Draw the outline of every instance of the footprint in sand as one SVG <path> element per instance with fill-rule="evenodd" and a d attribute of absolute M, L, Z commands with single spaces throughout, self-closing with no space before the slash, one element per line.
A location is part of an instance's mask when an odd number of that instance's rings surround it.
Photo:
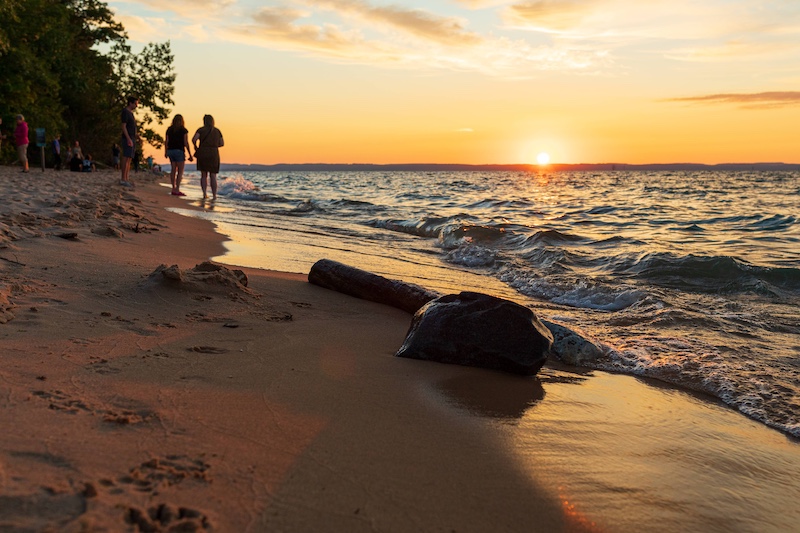
<path fill-rule="evenodd" d="M 149 507 L 146 512 L 136 507 L 129 507 L 125 513 L 125 522 L 136 527 L 140 531 L 160 531 L 164 528 L 169 531 L 198 531 L 202 529 L 210 529 L 211 525 L 207 517 L 199 511 L 185 507 L 177 507 L 166 504 Z"/>
<path fill-rule="evenodd" d="M 56 390 L 52 392 L 38 390 L 32 392 L 33 395 L 48 401 L 49 401 L 49 409 L 64 411 L 68 413 L 75 414 L 80 411 L 91 412 L 92 410 L 88 405 L 81 400 L 71 398 L 60 390 Z"/>
<path fill-rule="evenodd" d="M 120 477 L 117 481 L 125 485 L 131 485 L 139 492 L 153 492 L 162 486 L 171 486 L 176 485 L 186 480 L 191 479 L 207 483 L 212 482 L 208 472 L 211 466 L 201 458 L 192 459 L 184 455 L 169 455 L 163 458 L 153 458 L 130 470 L 128 474 Z"/>
<path fill-rule="evenodd" d="M 222 348 L 215 347 L 211 346 L 195 346 L 187 349 L 193 352 L 207 354 L 223 354 L 228 352 L 229 350 Z"/>
<path fill-rule="evenodd" d="M 50 392 L 41 390 L 32 391 L 32 395 L 49 402 L 48 407 L 53 410 L 60 411 L 70 414 L 77 414 L 81 412 L 102 417 L 102 421 L 121 426 L 140 424 L 160 420 L 159 414 L 139 404 L 132 400 L 125 402 L 130 405 L 106 409 L 90 405 L 79 399 L 72 398 L 67 394 L 59 390 Z"/>

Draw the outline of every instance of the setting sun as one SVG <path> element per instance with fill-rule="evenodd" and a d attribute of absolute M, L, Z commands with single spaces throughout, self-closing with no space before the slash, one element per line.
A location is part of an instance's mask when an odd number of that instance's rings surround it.
<path fill-rule="evenodd" d="M 542 152 L 537 155 L 536 159 L 538 164 L 544 166 L 542 165 L 547 165 L 550 161 L 550 157 L 548 153 L 544 152 Z"/>

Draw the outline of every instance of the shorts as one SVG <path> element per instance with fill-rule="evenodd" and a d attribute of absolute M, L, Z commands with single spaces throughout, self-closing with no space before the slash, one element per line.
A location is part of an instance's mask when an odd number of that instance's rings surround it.
<path fill-rule="evenodd" d="M 186 159 L 184 150 L 180 149 L 172 149 L 167 150 L 167 154 L 169 161 L 175 163 L 180 162 L 184 162 Z"/>
<path fill-rule="evenodd" d="M 119 165 L 120 161 L 120 157 L 118 156 L 113 156 L 113 164 L 116 165 L 114 166 Z"/>
<path fill-rule="evenodd" d="M 127 144 L 127 140 L 123 139 L 122 144 L 122 153 L 123 157 L 129 158 L 131 159 L 134 157 L 135 153 L 135 144 L 134 146 L 130 146 Z"/>
<path fill-rule="evenodd" d="M 27 163 L 27 152 L 28 144 L 23 144 L 25 145 L 21 145 L 17 146 L 18 155 L 20 163 Z"/>

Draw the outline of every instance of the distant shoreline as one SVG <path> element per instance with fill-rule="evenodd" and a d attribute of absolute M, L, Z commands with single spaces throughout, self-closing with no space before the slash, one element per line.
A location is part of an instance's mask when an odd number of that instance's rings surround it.
<path fill-rule="evenodd" d="M 735 171 L 800 171 L 800 164 L 778 163 L 729 163 L 712 165 L 691 163 L 645 164 L 600 163 L 563 164 L 552 164 L 542 167 L 532 164 L 487 164 L 481 165 L 459 164 L 345 164 L 308 163 L 304 164 L 221 164 L 221 171 L 432 171 L 516 171 L 520 172 L 544 170 L 551 171 L 691 171 L 712 170 Z M 187 165 L 187 170 L 195 170 L 194 165 Z"/>

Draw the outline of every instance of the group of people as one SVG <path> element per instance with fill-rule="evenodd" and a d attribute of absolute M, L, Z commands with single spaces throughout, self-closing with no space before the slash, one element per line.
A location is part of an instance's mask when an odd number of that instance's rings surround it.
<path fill-rule="evenodd" d="M 220 166 L 219 148 L 225 145 L 221 131 L 215 127 L 214 118 L 210 115 L 203 116 L 203 126 L 196 131 L 192 138 L 192 146 L 189 145 L 188 133 L 183 116 L 176 113 L 171 125 L 166 131 L 164 147 L 164 155 L 169 159 L 171 166 L 170 176 L 172 189 L 171 195 L 184 196 L 180 189 L 187 157 L 190 162 L 196 157 L 198 170 L 201 174 L 201 187 L 204 199 L 208 197 L 207 190 L 210 181 L 212 197 L 217 198 L 217 176 Z M 131 160 L 135 157 L 137 136 L 136 121 L 133 112 L 138 106 L 139 102 L 138 98 L 131 96 L 121 114 L 122 129 L 121 144 L 121 160 L 120 164 L 121 174 L 120 184 L 124 186 L 132 186 L 130 179 Z"/>
<path fill-rule="evenodd" d="M 190 162 L 196 158 L 198 170 L 201 174 L 201 187 L 204 199 L 208 197 L 207 190 L 210 183 L 212 197 L 217 198 L 217 176 L 220 166 L 219 148 L 225 145 L 221 131 L 215 127 L 214 118 L 210 115 L 203 116 L 203 126 L 197 129 L 192 138 L 192 145 L 189 144 L 188 132 L 182 115 L 176 113 L 171 125 L 166 131 L 164 147 L 164 155 L 169 159 L 171 166 L 170 176 L 172 188 L 171 195 L 184 196 L 180 189 L 187 155 Z M 131 95 L 121 113 L 121 138 L 120 145 L 114 145 L 112 152 L 115 167 L 121 170 L 120 185 L 132 187 L 130 172 L 131 162 L 136 158 L 136 143 L 139 139 L 134 111 L 139 106 L 139 99 Z M 19 160 L 22 166 L 22 172 L 29 172 L 27 153 L 29 142 L 29 131 L 23 115 L 16 115 L 17 124 L 14 134 Z M 70 170 L 88 172 L 97 170 L 90 154 L 84 155 L 77 140 L 69 151 Z M 62 162 L 61 136 L 57 133 L 52 143 L 54 169 L 60 170 Z"/>
<path fill-rule="evenodd" d="M 96 165 L 90 153 L 84 154 L 80 145 L 79 141 L 75 140 L 73 146 L 68 150 L 69 162 L 69 169 L 73 172 L 91 172 L 96 171 Z M 61 154 L 62 154 L 60 134 L 56 134 L 52 142 L 52 148 L 54 164 L 54 170 L 61 170 L 62 164 Z"/>

